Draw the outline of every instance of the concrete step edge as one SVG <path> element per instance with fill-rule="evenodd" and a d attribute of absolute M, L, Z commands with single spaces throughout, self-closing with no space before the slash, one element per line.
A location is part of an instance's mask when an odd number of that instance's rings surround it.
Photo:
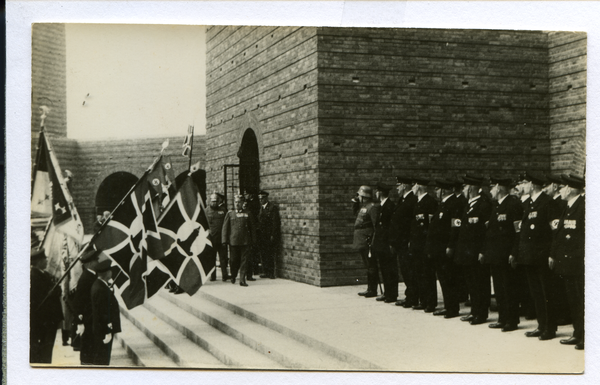
<path fill-rule="evenodd" d="M 216 342 L 207 335 L 202 336 L 190 326 L 191 321 L 185 322 L 185 317 L 176 311 L 182 312 L 198 322 L 198 317 L 164 298 L 160 297 L 153 302 L 160 302 L 155 304 L 146 303 L 145 306 L 156 315 L 176 329 L 189 339 L 207 352 L 211 354 L 223 364 L 233 368 L 274 369 L 284 369 L 277 362 L 270 359 L 228 335 L 206 323 L 207 326 L 212 328 L 215 334 L 220 334 L 225 338 L 229 339 L 235 344 L 239 344 L 235 348 L 236 351 L 224 350 L 223 345 Z M 217 335 L 215 335 L 216 339 L 222 338 Z M 176 309 L 169 309 L 170 306 Z M 254 362 L 249 364 L 249 360 Z M 167 303 L 159 303 L 163 301 Z"/>
<path fill-rule="evenodd" d="M 122 332 L 115 334 L 115 339 L 126 351 L 129 356 L 136 365 L 143 367 L 156 367 L 154 366 L 171 367 L 178 365 L 174 362 L 163 362 L 164 360 L 159 362 L 148 357 L 148 353 L 145 349 L 153 350 L 164 356 L 167 360 L 171 360 L 157 345 L 140 330 L 127 317 L 121 319 Z"/>
<path fill-rule="evenodd" d="M 224 321 L 217 318 L 207 312 L 196 307 L 191 302 L 195 301 L 190 297 L 178 297 L 171 295 L 161 294 L 162 297 L 168 300 L 177 306 L 224 333 L 228 335 L 249 347 L 277 362 L 285 368 L 292 369 L 316 369 L 312 366 L 304 363 L 292 357 L 288 354 L 278 349 L 274 349 L 262 342 L 229 325 Z M 220 308 L 228 313 L 229 310 L 213 304 L 216 308 Z M 265 326 L 254 324 L 263 328 Z M 246 319 L 247 323 L 251 321 Z M 280 337 L 286 338 L 284 335 Z"/>
<path fill-rule="evenodd" d="M 200 291 L 195 295 L 199 295 L 203 298 L 236 314 L 241 316 L 299 342 L 309 347 L 315 348 L 332 357 L 350 364 L 357 369 L 372 370 L 383 370 L 383 368 L 369 361 L 339 349 L 302 333 L 265 318 L 253 312 L 214 296 L 205 292 Z"/>

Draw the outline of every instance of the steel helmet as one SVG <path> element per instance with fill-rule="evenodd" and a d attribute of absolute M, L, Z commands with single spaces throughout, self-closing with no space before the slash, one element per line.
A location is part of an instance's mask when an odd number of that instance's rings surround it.
<path fill-rule="evenodd" d="M 358 193 L 359 196 L 371 198 L 372 196 L 372 188 L 369 186 L 364 185 L 359 188 Z"/>

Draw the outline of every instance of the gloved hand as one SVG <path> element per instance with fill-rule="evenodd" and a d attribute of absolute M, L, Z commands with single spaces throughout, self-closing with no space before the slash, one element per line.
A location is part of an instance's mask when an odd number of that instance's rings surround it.
<path fill-rule="evenodd" d="M 112 335 L 110 332 L 108 335 L 107 333 L 104 339 L 103 338 L 103 343 L 106 344 L 108 344 L 112 339 Z"/>
<path fill-rule="evenodd" d="M 84 332 L 85 330 L 85 326 L 82 324 L 78 324 L 77 327 L 76 334 L 81 336 Z"/>

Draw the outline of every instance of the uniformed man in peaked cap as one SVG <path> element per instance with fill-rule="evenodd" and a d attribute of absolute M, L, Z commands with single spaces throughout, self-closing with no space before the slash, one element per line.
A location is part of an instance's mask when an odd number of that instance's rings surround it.
<path fill-rule="evenodd" d="M 390 247 L 390 222 L 394 211 L 395 205 L 389 198 L 389 192 L 392 188 L 384 183 L 378 182 L 376 188 L 376 197 L 378 201 L 379 211 L 379 216 L 376 222 L 372 245 L 372 253 L 378 261 L 383 279 L 384 289 L 384 294 L 377 298 L 378 301 L 382 301 L 386 303 L 395 303 L 398 295 L 398 272 L 396 259 L 393 256 Z"/>
<path fill-rule="evenodd" d="M 524 193 L 530 196 L 526 202 L 520 228 L 518 252 L 513 252 L 513 258 L 517 264 L 525 266 L 530 292 L 534 302 L 538 324 L 538 328 L 525 333 L 527 337 L 537 337 L 541 340 L 547 340 L 555 338 L 557 329 L 555 309 L 555 296 L 552 284 L 552 273 L 549 268 L 548 261 L 552 240 L 552 233 L 550 213 L 550 204 L 551 198 L 541 190 L 545 182 L 545 177 L 538 173 L 526 172 L 525 179 Z"/>
<path fill-rule="evenodd" d="M 110 365 L 111 352 L 115 334 L 121 332 L 120 313 L 118 303 L 114 294 L 112 286 L 109 281 L 112 276 L 111 265 L 111 261 L 108 258 L 95 266 L 97 278 L 92 285 L 91 290 L 92 313 L 93 321 L 94 356 L 93 365 Z"/>
<path fill-rule="evenodd" d="M 370 186 L 362 185 L 358 191 L 358 201 L 360 205 L 354 227 L 353 248 L 357 250 L 360 254 L 367 271 L 367 290 L 357 294 L 368 298 L 377 296 L 378 273 L 377 262 L 371 251 L 372 238 L 375 231 L 375 226 L 379 217 L 379 212 L 378 207 L 373 202 L 373 192 Z"/>
<path fill-rule="evenodd" d="M 419 302 L 418 286 L 415 274 L 410 265 L 410 254 L 409 250 L 410 228 L 414 209 L 417 199 L 412 190 L 414 183 L 412 177 L 405 175 L 396 176 L 396 188 L 399 196 L 399 200 L 396 206 L 390 221 L 390 242 L 393 253 L 398 262 L 399 269 L 406 287 L 405 290 L 405 298 L 396 302 L 396 306 L 401 306 L 405 308 L 411 308 Z"/>
<path fill-rule="evenodd" d="M 518 234 L 514 225 L 521 220 L 523 209 L 519 198 L 509 194 L 512 184 L 512 179 L 502 176 L 493 176 L 490 181 L 490 190 L 493 201 L 492 213 L 489 219 L 488 227 L 485 238 L 485 245 L 482 255 L 482 262 L 489 265 L 493 281 L 494 291 L 498 305 L 499 316 L 497 322 L 490 324 L 490 328 L 501 329 L 505 332 L 513 331 L 517 329 L 520 322 L 519 315 L 519 306 L 518 277 L 517 273 L 510 263 L 509 258 L 517 241 Z"/>
<path fill-rule="evenodd" d="M 552 198 L 549 210 L 551 221 L 550 221 L 553 234 L 555 237 L 560 218 L 567 206 L 567 202 L 562 199 L 560 192 L 564 184 L 561 175 L 546 175 L 546 181 L 543 187 L 543 192 Z M 566 325 L 572 323 L 564 279 L 560 275 L 554 274 L 552 277 L 554 281 L 552 285 L 555 287 L 556 303 L 557 325 Z"/>
<path fill-rule="evenodd" d="M 413 192 L 417 198 L 413 212 L 413 216 L 411 220 L 409 248 L 409 252 L 412 260 L 412 265 L 417 276 L 417 283 L 419 287 L 419 295 L 420 303 L 413 306 L 414 310 L 423 310 L 429 313 L 433 313 L 437 305 L 437 290 L 434 259 L 427 257 L 425 250 L 426 242 L 430 224 L 432 218 L 437 209 L 437 201 L 427 191 L 429 180 L 422 177 L 416 177 Z"/>
<path fill-rule="evenodd" d="M 440 203 L 430 222 L 425 251 L 428 258 L 434 262 L 437 275 L 441 285 L 444 302 L 444 309 L 438 310 L 432 314 L 439 316 L 443 315 L 445 319 L 453 318 L 459 315 L 459 285 L 457 272 L 458 268 L 452 259 L 454 247 L 455 247 L 457 231 L 456 223 L 459 219 L 462 213 L 461 206 L 453 192 L 453 181 L 443 179 L 439 179 L 434 182 L 436 192 L 440 197 Z"/>
<path fill-rule="evenodd" d="M 585 180 L 581 177 L 572 174 L 563 178 L 564 185 L 561 191 L 561 197 L 567 202 L 567 206 L 559 222 L 552 246 L 551 256 L 549 260 L 549 265 L 553 272 L 564 277 L 573 323 L 573 334 L 571 338 L 560 340 L 563 345 L 575 345 L 575 349 L 584 350 L 584 267 L 585 245 L 585 199 L 582 195 L 585 185 Z"/>
<path fill-rule="evenodd" d="M 30 300 L 30 363 L 43 363 L 48 364 L 52 363 L 52 357 L 53 349 L 59 322 L 63 319 L 62 309 L 60 302 L 61 290 L 59 286 L 54 287 L 55 283 L 53 277 L 46 270 L 48 263 L 47 257 L 44 249 L 31 251 Z"/>
<path fill-rule="evenodd" d="M 211 239 L 216 252 L 215 256 L 218 254 L 220 266 L 222 274 L 222 279 L 224 282 L 230 279 L 227 268 L 228 263 L 227 246 L 222 243 L 222 229 L 225 216 L 227 212 L 224 202 L 224 196 L 218 192 L 213 192 L 210 197 L 210 204 L 206 211 L 206 213 L 210 230 Z M 216 268 L 211 276 L 211 281 L 216 281 Z"/>
<path fill-rule="evenodd" d="M 246 279 L 246 267 L 250 247 L 256 243 L 257 236 L 256 231 L 257 226 L 255 217 L 248 208 L 243 208 L 244 200 L 244 195 L 236 195 L 234 202 L 234 210 L 230 210 L 226 215 L 224 220 L 222 232 L 222 240 L 223 244 L 229 245 L 231 260 L 231 281 L 234 285 L 239 271 L 240 275 L 240 286 L 248 286 Z"/>
<path fill-rule="evenodd" d="M 275 277 L 275 263 L 277 255 L 279 251 L 281 238 L 281 221 L 278 207 L 269 200 L 269 193 L 261 189 L 258 195 L 260 204 L 260 210 L 258 216 L 258 228 L 259 242 L 261 261 L 263 271 L 260 277 L 274 279 Z"/>
<path fill-rule="evenodd" d="M 484 182 L 484 178 L 478 175 L 466 174 L 463 179 L 464 186 L 463 194 L 468 201 L 464 209 L 460 225 L 460 230 L 455 251 L 454 262 L 463 267 L 471 301 L 471 314 L 460 319 L 464 321 L 469 321 L 472 326 L 487 322 L 490 301 L 491 289 L 489 266 L 482 264 L 479 257 L 483 250 L 486 230 L 486 224 L 491 214 L 491 205 L 481 196 L 481 187 Z"/>
<path fill-rule="evenodd" d="M 77 329 L 75 333 L 81 337 L 80 360 L 81 365 L 92 365 L 94 357 L 93 318 L 91 296 L 91 288 L 97 278 L 95 269 L 98 263 L 101 252 L 91 249 L 84 254 L 80 260 L 83 265 L 83 271 L 78 281 L 73 304 Z"/>

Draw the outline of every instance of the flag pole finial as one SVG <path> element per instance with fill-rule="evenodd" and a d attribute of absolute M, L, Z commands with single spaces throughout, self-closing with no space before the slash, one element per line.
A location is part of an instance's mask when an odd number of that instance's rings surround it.
<path fill-rule="evenodd" d="M 49 114 L 51 110 L 51 108 L 45 105 L 41 105 L 39 108 L 39 109 L 41 113 L 41 117 L 40 115 L 41 120 L 40 124 L 41 130 L 43 130 L 45 125 L 45 120 L 46 118 Z"/>

